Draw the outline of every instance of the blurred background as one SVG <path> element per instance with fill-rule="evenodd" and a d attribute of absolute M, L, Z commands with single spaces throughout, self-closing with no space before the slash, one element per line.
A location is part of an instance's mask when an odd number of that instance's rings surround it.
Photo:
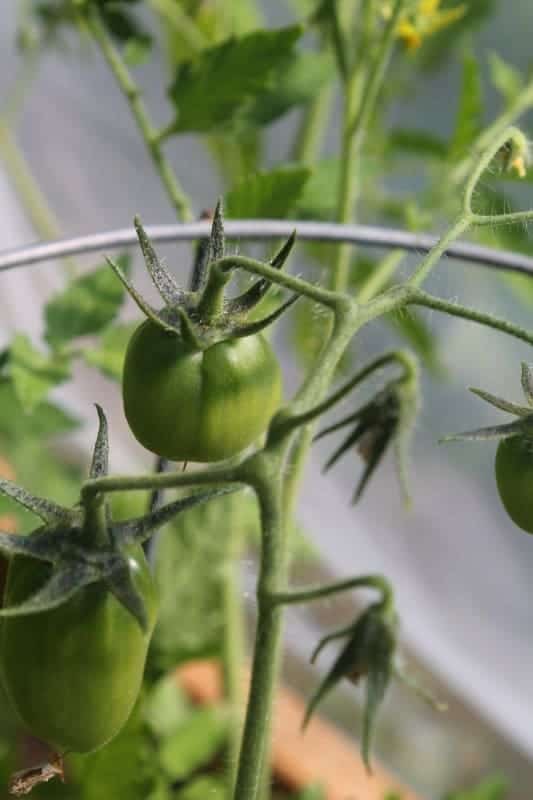
<path fill-rule="evenodd" d="M 348 458 L 324 477 L 320 469 L 332 447 L 331 442 L 315 448 L 305 475 L 298 515 L 303 531 L 321 557 L 302 577 L 382 572 L 395 584 L 407 662 L 420 680 L 450 705 L 447 715 L 438 714 L 398 685 L 391 691 L 378 726 L 377 753 L 396 771 L 430 798 L 499 770 L 510 776 L 512 800 L 531 799 L 533 780 L 533 638 L 531 631 L 531 576 L 533 572 L 533 541 L 511 524 L 494 492 L 493 443 L 438 445 L 438 438 L 448 433 L 501 422 L 499 414 L 466 391 L 470 385 L 520 401 L 519 364 L 532 359 L 528 346 L 478 327 L 424 312 L 425 321 L 439 341 L 440 372 L 423 376 L 423 408 L 417 425 L 412 472 L 413 510 L 404 510 L 391 465 L 379 470 L 356 510 L 348 505 L 359 464 Z M 129 226 L 135 212 L 148 224 L 174 221 L 125 104 L 98 55 L 89 46 L 80 52 L 50 52 L 42 61 L 22 106 L 17 127 L 17 141 L 54 213 L 62 237 Z M 123 423 L 118 387 L 81 364 L 66 389 L 55 389 L 54 396 L 69 412 L 85 421 L 82 427 L 59 440 L 57 446 L 68 462 L 85 458 L 97 428 L 91 404 L 101 402 L 112 420 L 112 470 L 131 472 L 151 465 L 151 458 L 136 444 Z M 43 330 L 39 311 L 65 279 L 64 265 L 45 263 L 0 275 L 0 347 L 22 328 L 37 341 Z M 531 308 L 511 287 L 483 268 L 445 260 L 431 280 L 430 290 L 530 326 Z M 447 136 L 452 126 L 449 109 L 457 103 L 461 66 L 453 61 L 418 81 L 418 90 L 393 106 L 390 123 Z M 476 33 L 472 43 L 483 63 L 490 50 L 524 71 L 530 66 L 533 8 L 529 0 L 498 3 L 491 20 Z M 350 603 L 344 601 L 288 612 L 286 681 L 309 693 L 319 673 L 306 663 L 319 632 L 350 617 Z M 169 145 L 171 160 L 198 209 L 211 206 L 222 188 L 208 151 L 197 138 L 185 136 Z M 1 249 L 29 244 L 38 238 L 14 187 L 5 150 L 0 169 Z M 20 66 L 15 47 L 18 2 L 6 0 L 0 30 L 0 98 L 9 96 Z M 164 122 L 164 87 L 160 85 L 160 53 L 139 75 L 157 119 Z M 297 118 L 290 114 L 267 129 L 268 159 L 274 163 L 294 130 Z M 348 731 L 353 731 L 353 690 L 338 689 L 325 710 Z M 394 341 L 391 331 L 373 327 L 364 331 L 357 349 L 362 360 Z M 186 281 L 192 249 L 178 245 L 160 248 L 179 280 Z M 289 392 L 303 373 L 282 332 L 277 337 Z M 285 2 L 267 0 L 263 10 L 271 25 L 285 24 L 292 16 Z M 244 560 L 242 592 L 249 598 L 254 593 L 255 561 Z M 395 192 L 416 191 L 416 182 L 407 174 L 395 178 Z M 487 121 L 497 113 L 500 100 L 489 87 L 486 94 Z M 305 249 L 297 247 L 290 269 L 305 270 Z M 134 270 L 137 287 L 150 291 L 138 258 Z M 326 148 L 335 149 L 339 121 L 333 120 Z M 533 206 L 533 189 L 529 183 L 522 194 L 524 204 Z M 138 319 L 137 309 L 128 301 L 123 319 Z M 413 256 L 401 266 L 406 274 L 416 261 Z M 18 469 L 29 480 L 32 470 L 21 464 Z M 82 266 L 96 263 L 93 257 L 78 260 Z"/>

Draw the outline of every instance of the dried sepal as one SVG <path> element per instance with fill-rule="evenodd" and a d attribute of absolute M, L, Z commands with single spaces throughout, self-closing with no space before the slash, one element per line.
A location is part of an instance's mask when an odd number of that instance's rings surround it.
<path fill-rule="evenodd" d="M 309 702 L 304 716 L 303 727 L 307 725 L 318 704 L 344 677 L 357 684 L 363 678 L 366 682 L 366 696 L 363 720 L 362 741 L 362 753 L 365 764 L 369 769 L 370 749 L 377 711 L 383 699 L 393 673 L 394 656 L 396 648 L 396 630 L 397 622 L 394 610 L 382 602 L 372 605 L 362 613 L 352 626 L 329 635 L 322 640 L 314 654 L 315 658 L 326 644 L 337 638 L 347 638 L 346 643 Z"/>
<path fill-rule="evenodd" d="M 19 797 L 30 793 L 32 789 L 41 784 L 49 781 L 57 776 L 64 784 L 65 780 L 63 757 L 58 754 L 51 760 L 13 773 L 10 777 L 8 786 L 8 790 L 11 795 Z"/>

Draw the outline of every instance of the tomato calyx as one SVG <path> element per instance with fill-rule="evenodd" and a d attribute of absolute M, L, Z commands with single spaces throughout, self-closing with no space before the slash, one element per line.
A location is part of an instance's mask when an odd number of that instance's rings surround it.
<path fill-rule="evenodd" d="M 170 335 L 179 336 L 195 350 L 204 350 L 221 341 L 253 335 L 263 330 L 271 324 L 298 299 L 298 295 L 293 296 L 279 306 L 271 313 L 259 320 L 250 320 L 249 315 L 265 297 L 272 285 L 271 281 L 261 278 L 254 282 L 251 287 L 235 298 L 225 298 L 224 291 L 235 269 L 221 264 L 225 256 L 225 241 L 222 205 L 220 200 L 214 212 L 210 236 L 197 259 L 191 283 L 194 289 L 186 290 L 179 286 L 158 257 L 152 244 L 138 217 L 133 220 L 148 273 L 164 303 L 162 310 L 156 310 L 138 293 L 118 264 L 107 258 L 108 263 L 142 312 L 160 328 Z M 294 232 L 267 264 L 281 270 L 285 264 L 295 242 Z"/>
<path fill-rule="evenodd" d="M 0 552 L 7 557 L 21 556 L 50 564 L 51 569 L 48 579 L 38 590 L 18 605 L 5 607 L 0 610 L 0 617 L 11 617 L 38 613 L 54 609 L 71 599 L 78 591 L 91 584 L 102 583 L 135 618 L 144 631 L 147 627 L 147 615 L 143 599 L 135 587 L 133 576 L 135 565 L 128 552 L 132 545 L 143 543 L 160 527 L 181 511 L 228 491 L 227 489 L 198 492 L 167 504 L 143 516 L 119 522 L 112 521 L 106 497 L 98 496 L 82 500 L 73 508 L 66 508 L 47 499 L 37 497 L 8 480 L 0 480 L 0 492 L 39 517 L 43 524 L 26 536 L 0 532 Z M 91 463 L 90 478 L 101 477 L 108 474 L 108 427 L 104 411 L 96 405 L 99 418 L 99 427 Z"/>
<path fill-rule="evenodd" d="M 413 357 L 409 356 L 410 370 L 400 377 L 390 381 L 366 403 L 336 423 L 320 431 L 315 437 L 315 441 L 348 426 L 349 433 L 330 457 L 324 466 L 323 471 L 328 471 L 349 450 L 356 448 L 364 463 L 363 471 L 352 496 L 352 504 L 356 503 L 361 497 L 370 479 L 382 460 L 389 447 L 393 444 L 395 451 L 397 472 L 403 496 L 407 505 L 410 501 L 406 470 L 407 451 L 418 406 L 418 369 Z"/>
<path fill-rule="evenodd" d="M 321 682 L 307 705 L 302 727 L 306 727 L 319 703 L 341 681 L 345 678 L 357 686 L 363 679 L 366 684 L 366 696 L 364 704 L 362 737 L 362 755 L 366 767 L 370 771 L 369 754 L 377 713 L 395 671 L 395 660 L 397 648 L 397 638 L 398 618 L 391 594 L 372 604 L 357 617 L 353 623 L 322 638 L 311 656 L 311 663 L 314 663 L 321 651 L 331 642 L 338 639 L 345 639 L 346 641 L 330 669 Z"/>
<path fill-rule="evenodd" d="M 523 392 L 527 405 L 521 405 L 504 399 L 483 390 L 470 387 L 470 391 L 492 406 L 515 417 L 514 421 L 501 425 L 485 427 L 442 437 L 441 442 L 460 441 L 468 441 L 506 439 L 515 436 L 519 436 L 533 440 L 533 369 L 523 361 L 521 367 L 521 383 Z"/>

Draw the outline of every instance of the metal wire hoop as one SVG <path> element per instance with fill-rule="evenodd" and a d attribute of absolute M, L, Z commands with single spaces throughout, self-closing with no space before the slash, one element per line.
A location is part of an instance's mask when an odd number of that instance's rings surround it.
<path fill-rule="evenodd" d="M 225 222 L 226 238 L 257 241 L 287 237 L 295 229 L 300 240 L 337 243 L 348 243 L 383 249 L 401 249 L 406 251 L 424 253 L 430 250 L 438 240 L 435 236 L 414 234 L 396 229 L 383 227 L 293 220 L 229 220 Z M 35 244 L 0 252 L 0 272 L 70 256 L 134 246 L 138 243 L 133 227 L 52 242 Z M 485 247 L 465 242 L 457 242 L 448 248 L 446 255 L 450 258 L 508 272 L 533 276 L 533 258 L 517 253 Z M 156 242 L 190 241 L 206 237 L 210 229 L 210 222 L 193 222 L 195 223 L 147 226 L 146 230 L 151 239 Z"/>

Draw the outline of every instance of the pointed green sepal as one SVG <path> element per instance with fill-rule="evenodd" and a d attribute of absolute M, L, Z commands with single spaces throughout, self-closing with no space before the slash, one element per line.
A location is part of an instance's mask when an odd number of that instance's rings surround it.
<path fill-rule="evenodd" d="M 101 573 L 99 569 L 86 563 L 70 563 L 52 571 L 50 577 L 42 587 L 21 604 L 0 609 L 0 617 L 12 617 L 38 613 L 54 609 L 71 599 L 80 589 L 101 579 Z"/>
<path fill-rule="evenodd" d="M 225 238 L 222 200 L 219 198 L 214 212 L 209 241 L 209 262 L 216 261 L 224 257 L 225 251 Z"/>
<path fill-rule="evenodd" d="M 247 291 L 226 303 L 226 311 L 230 314 L 240 314 L 250 312 L 265 296 L 273 284 L 267 279 L 260 279 L 253 284 Z M 294 245 L 296 238 L 296 233 L 294 230 L 289 238 L 271 260 L 270 265 L 277 269 L 282 269 Z"/>
<path fill-rule="evenodd" d="M 14 483 L 5 479 L 0 479 L 0 493 L 4 494 L 12 499 L 21 506 L 38 516 L 46 523 L 60 522 L 70 518 L 72 514 L 71 510 L 59 505 L 47 499 L 36 497 Z"/>
<path fill-rule="evenodd" d="M 164 330 L 170 333 L 175 333 L 175 330 L 161 318 L 157 311 L 139 294 L 118 264 L 106 256 L 107 262 L 120 280 L 129 294 L 142 312 L 153 322 Z"/>
<path fill-rule="evenodd" d="M 481 389 L 473 388 L 468 389 L 474 394 L 493 406 L 505 412 L 521 417 L 527 416 L 532 413 L 530 408 L 524 407 L 510 401 L 507 401 Z"/>
<path fill-rule="evenodd" d="M 108 474 L 109 444 L 107 419 L 103 410 L 99 404 L 95 404 L 99 420 L 99 426 L 93 453 L 91 465 L 89 473 L 89 478 L 97 478 Z"/>
<path fill-rule="evenodd" d="M 455 434 L 448 435 L 439 439 L 439 443 L 444 443 L 458 441 L 474 441 L 491 440 L 507 438 L 523 433 L 523 424 L 519 421 L 497 426 L 487 427 Z"/>
<path fill-rule="evenodd" d="M 241 338 L 255 334 L 260 332 L 268 327 L 285 313 L 300 297 L 300 295 L 294 295 L 281 305 L 273 312 L 266 317 L 256 321 L 236 327 L 231 329 L 231 336 L 237 338 Z"/>
<path fill-rule="evenodd" d="M 115 523 L 112 527 L 112 534 L 115 540 L 121 546 L 128 543 L 136 542 L 142 544 L 159 528 L 166 524 L 177 515 L 195 506 L 206 502 L 216 497 L 237 491 L 234 487 L 203 492 L 198 492 L 170 503 L 141 517 Z"/>
<path fill-rule="evenodd" d="M 148 271 L 157 290 L 166 305 L 171 306 L 179 305 L 183 303 L 185 298 L 185 293 L 176 283 L 170 274 L 164 267 L 162 263 L 159 259 L 147 234 L 142 225 L 139 217 L 135 215 L 134 224 L 143 255 Z"/>
<path fill-rule="evenodd" d="M 131 572 L 126 560 L 123 560 L 106 579 L 106 584 L 109 590 L 124 607 L 137 621 L 144 633 L 148 630 L 148 617 L 145 605 L 143 599 L 135 586 Z"/>
<path fill-rule="evenodd" d="M 529 406 L 533 406 L 533 372 L 530 366 L 526 363 L 522 361 L 521 368 L 521 382 L 524 395 Z"/>

